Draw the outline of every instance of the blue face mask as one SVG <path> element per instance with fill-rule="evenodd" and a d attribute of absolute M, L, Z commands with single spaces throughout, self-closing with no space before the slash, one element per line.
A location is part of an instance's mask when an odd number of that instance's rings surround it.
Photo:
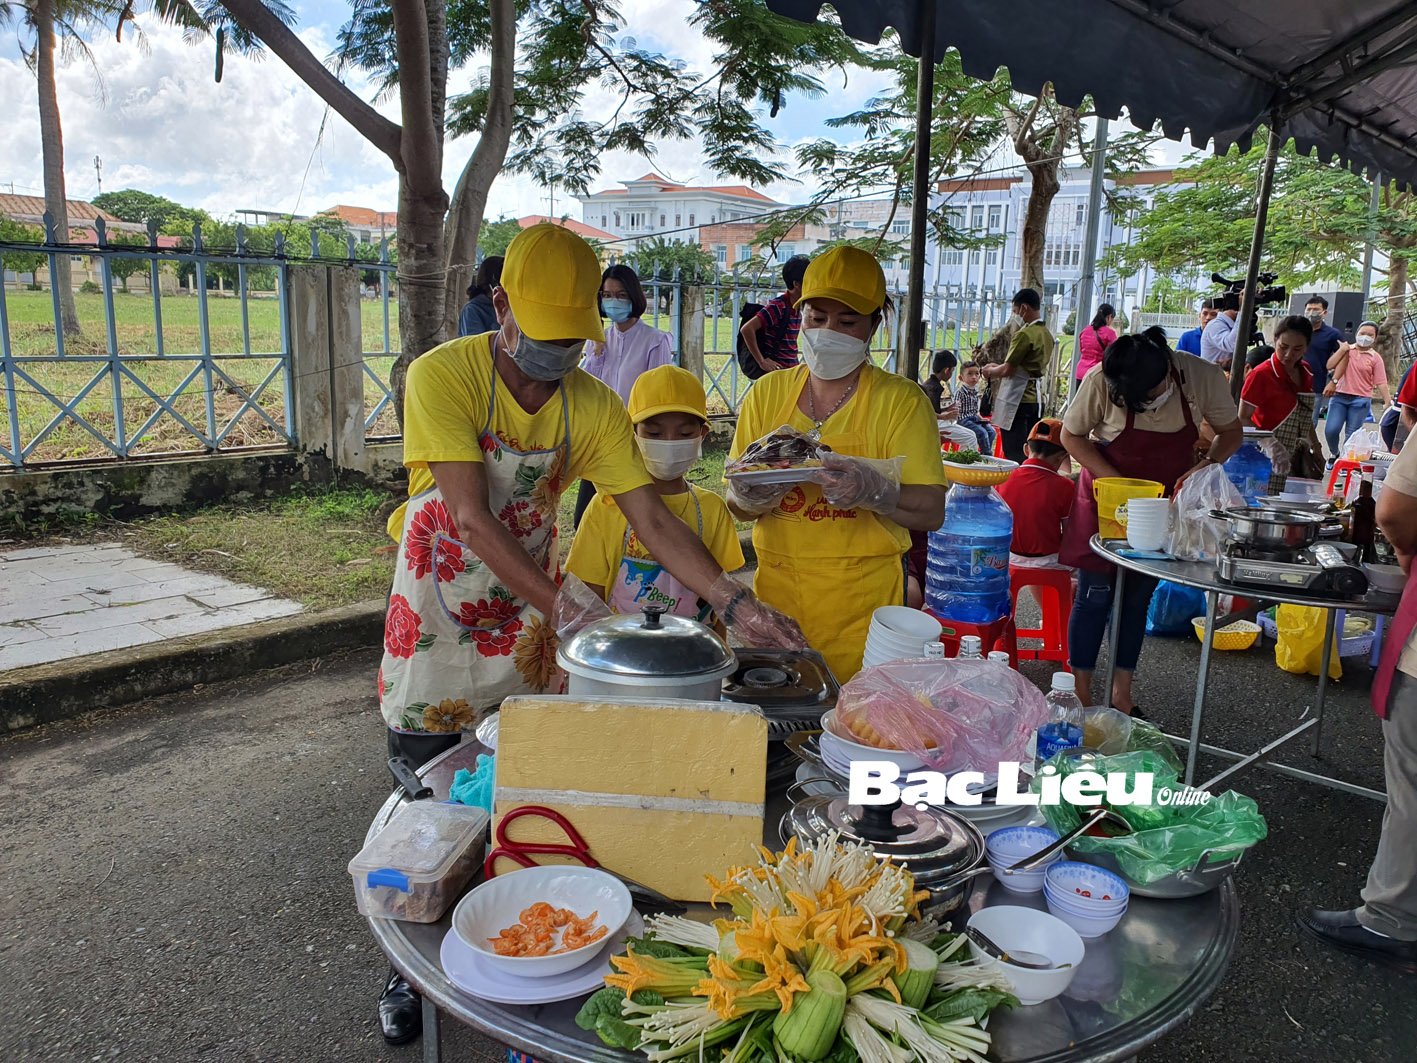
<path fill-rule="evenodd" d="M 544 382 L 557 381 L 564 378 L 580 361 L 585 343 L 583 339 L 568 347 L 563 347 L 547 341 L 539 341 L 522 334 L 515 349 L 507 352 L 515 364 L 530 378 Z"/>
<path fill-rule="evenodd" d="M 629 299 L 611 298 L 602 298 L 600 302 L 603 315 L 614 323 L 623 323 L 631 318 L 633 307 Z"/>

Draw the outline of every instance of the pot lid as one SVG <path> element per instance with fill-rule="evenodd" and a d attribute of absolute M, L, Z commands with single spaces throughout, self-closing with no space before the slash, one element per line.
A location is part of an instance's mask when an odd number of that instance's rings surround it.
<path fill-rule="evenodd" d="M 737 659 L 715 632 L 703 624 L 649 607 L 641 613 L 611 616 L 589 625 L 561 644 L 557 652 L 557 663 L 571 673 L 599 677 L 675 678 L 686 677 L 720 678 L 736 669 Z"/>
<path fill-rule="evenodd" d="M 973 825 L 945 809 L 930 807 L 922 810 L 908 805 L 882 806 L 851 805 L 844 795 L 822 795 L 803 798 L 788 813 L 788 823 L 803 844 L 810 844 L 829 832 L 837 832 L 843 840 L 869 846 L 879 859 L 890 857 L 923 880 L 951 874 L 976 866 L 984 851 L 983 837 Z"/>
<path fill-rule="evenodd" d="M 1286 524 L 1321 524 L 1326 518 L 1321 514 L 1269 507 L 1232 507 L 1222 511 L 1225 517 L 1240 520 Z"/>

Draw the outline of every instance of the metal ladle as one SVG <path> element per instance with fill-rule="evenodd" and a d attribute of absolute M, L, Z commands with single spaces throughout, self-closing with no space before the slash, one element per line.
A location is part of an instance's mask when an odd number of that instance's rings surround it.
<path fill-rule="evenodd" d="M 975 927 L 967 926 L 965 930 L 966 936 L 988 954 L 1001 962 L 1032 970 L 1047 970 L 1064 969 L 1072 964 L 1057 965 L 1043 955 L 1021 950 L 1007 951 Z"/>

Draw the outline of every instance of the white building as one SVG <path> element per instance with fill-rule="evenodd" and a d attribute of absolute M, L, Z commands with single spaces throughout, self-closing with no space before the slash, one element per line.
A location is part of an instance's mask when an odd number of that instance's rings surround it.
<path fill-rule="evenodd" d="M 608 189 L 580 197 L 583 223 L 614 234 L 632 246 L 640 240 L 663 236 L 667 240 L 700 243 L 700 228 L 749 219 L 781 207 L 779 203 L 745 185 L 713 186 L 691 186 L 675 184 L 652 172 L 634 180 L 620 182 L 625 187 Z"/>

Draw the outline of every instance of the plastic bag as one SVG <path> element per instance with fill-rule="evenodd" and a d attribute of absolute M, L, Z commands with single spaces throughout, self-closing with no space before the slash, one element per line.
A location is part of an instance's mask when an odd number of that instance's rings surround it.
<path fill-rule="evenodd" d="M 1047 718 L 1047 704 L 1041 691 L 1031 682 L 1005 665 L 982 660 L 920 660 L 893 661 L 861 671 L 840 690 L 835 717 L 839 737 L 858 743 L 913 753 L 935 770 L 950 772 L 965 770 L 992 772 L 1001 761 L 1023 761 L 1031 737 Z"/>
<path fill-rule="evenodd" d="M 1112 707 L 1093 706 L 1084 709 L 1084 728 L 1083 747 L 1106 756 L 1118 755 L 1130 752 L 1149 751 L 1158 755 L 1177 772 L 1181 770 L 1182 762 L 1170 740 L 1154 725 L 1123 713 Z"/>
<path fill-rule="evenodd" d="M 784 425 L 750 444 L 739 457 L 725 464 L 725 475 L 774 469 L 820 468 L 822 451 L 831 450 L 815 438 Z"/>
<path fill-rule="evenodd" d="M 1158 585 L 1151 599 L 1146 618 L 1146 634 L 1165 636 L 1192 634 L 1192 617 L 1205 614 L 1205 595 L 1203 591 L 1163 580 Z"/>
<path fill-rule="evenodd" d="M 1196 866 L 1205 853 L 1234 855 L 1266 837 L 1268 828 L 1253 799 L 1229 790 L 1200 805 L 1108 805 L 1131 824 L 1136 833 L 1120 837 L 1081 836 L 1069 845 L 1076 852 L 1107 854 L 1115 859 L 1127 878 L 1144 885 Z M 1130 783 L 1139 772 L 1153 775 L 1153 799 L 1162 788 L 1180 790 L 1179 771 L 1154 751 L 1141 751 L 1080 761 L 1061 754 L 1050 762 L 1065 776 L 1079 770 L 1092 770 L 1104 775 L 1115 772 L 1126 774 Z M 1061 833 L 1074 829 L 1081 821 L 1086 809 L 1067 803 L 1039 806 L 1050 826 Z"/>
<path fill-rule="evenodd" d="M 1190 475 L 1172 498 L 1173 518 L 1168 536 L 1167 553 L 1178 559 L 1196 561 L 1213 559 L 1219 556 L 1226 532 L 1225 523 L 1211 515 L 1212 510 L 1243 506 L 1244 499 L 1229 479 L 1223 465 L 1210 465 Z"/>
<path fill-rule="evenodd" d="M 1345 455 L 1349 460 L 1362 461 L 1368 461 L 1375 451 L 1383 452 L 1383 445 L 1380 433 L 1374 429 L 1360 428 L 1349 436 L 1345 443 Z"/>
<path fill-rule="evenodd" d="M 1322 663 L 1323 641 L 1326 624 L 1325 609 L 1280 603 L 1275 610 L 1277 640 L 1275 650 L 1275 662 L 1281 669 L 1294 674 L 1319 675 Z M 1342 672 L 1337 641 L 1339 633 L 1336 629 L 1329 667 L 1329 678 L 1335 680 L 1341 678 Z"/>

